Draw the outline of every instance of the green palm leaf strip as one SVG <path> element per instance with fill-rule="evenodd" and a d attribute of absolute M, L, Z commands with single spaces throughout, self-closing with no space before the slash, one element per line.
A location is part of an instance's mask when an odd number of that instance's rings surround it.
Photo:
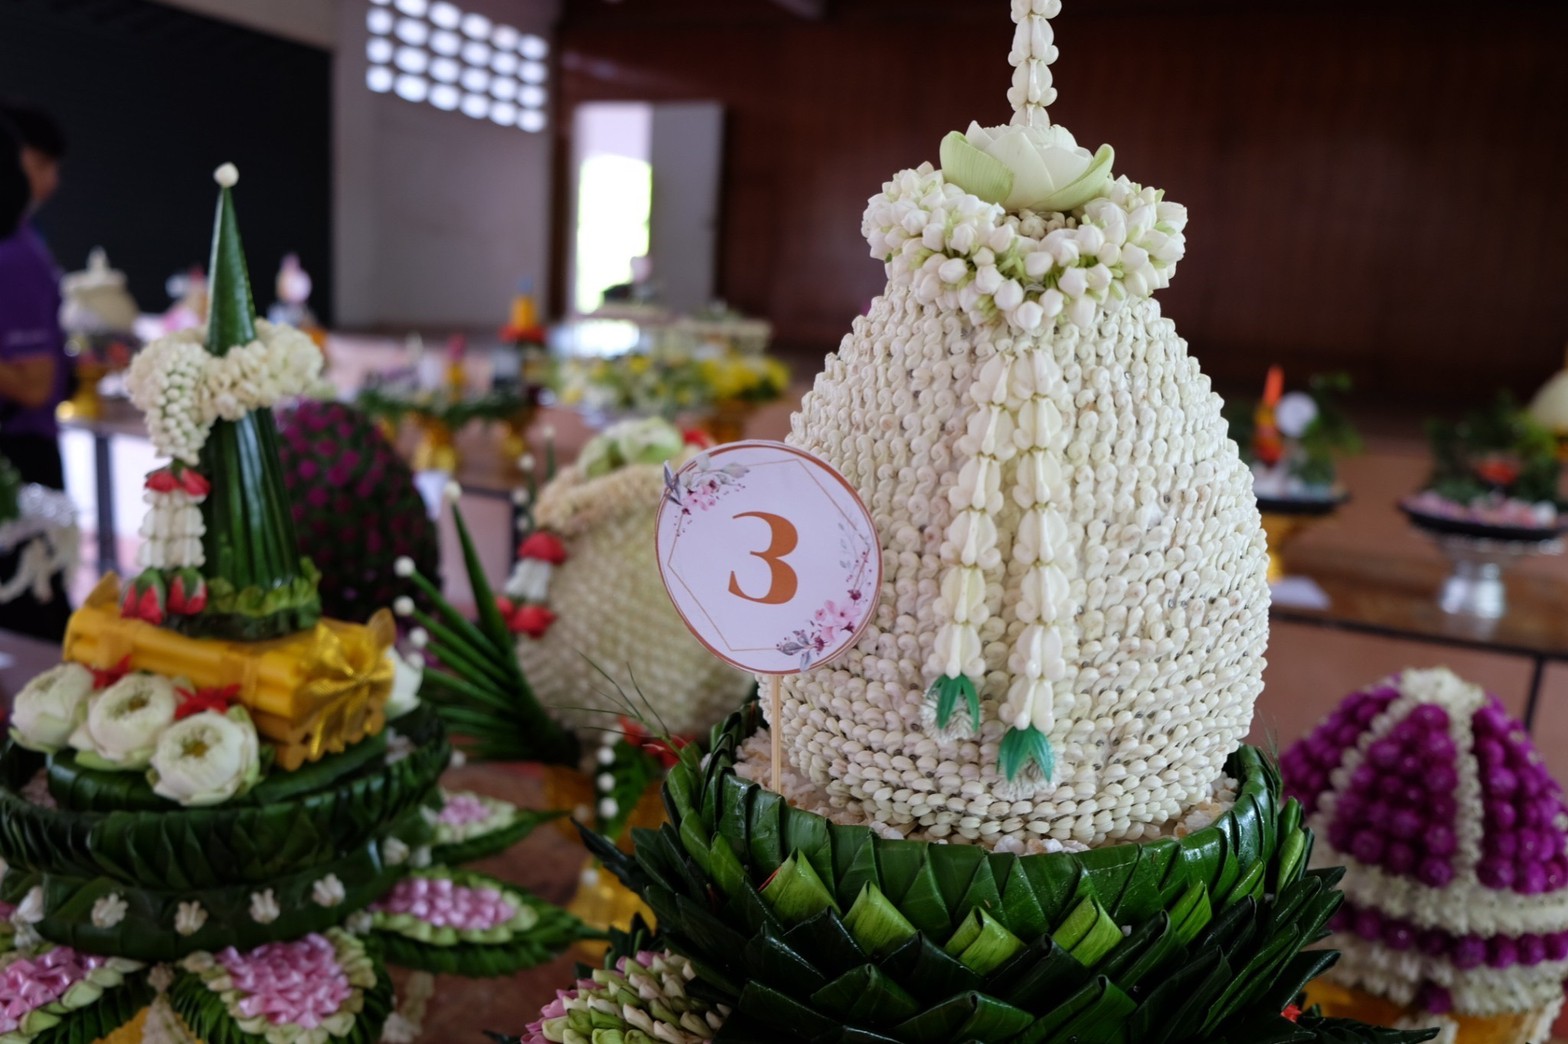
<path fill-rule="evenodd" d="M 513 635 L 501 614 L 462 513 L 454 506 L 453 514 L 463 552 L 466 572 L 477 606 L 477 621 L 471 621 L 455 609 L 431 580 L 415 571 L 408 579 L 434 611 L 415 610 L 414 620 L 431 635 L 427 650 L 438 662 L 425 672 L 422 696 L 432 703 L 472 757 L 483 760 L 533 761 L 549 764 L 576 765 L 580 750 L 576 736 L 544 710 L 519 666 Z"/>
<path fill-rule="evenodd" d="M 1294 802 L 1281 801 L 1277 772 L 1255 749 L 1233 754 L 1226 772 L 1240 783 L 1236 805 L 1211 826 L 1186 837 L 1086 851 L 1022 856 L 970 847 L 882 838 L 868 829 L 834 825 L 733 774 L 736 751 L 757 721 L 752 707 L 715 730 L 707 758 L 689 747 L 667 778 L 664 797 L 672 821 L 657 831 L 638 831 L 630 856 L 589 834 L 590 848 L 653 907 L 665 940 L 692 960 L 705 993 L 735 1009 L 722 1035 L 731 1041 L 800 1040 L 821 1044 L 952 1044 L 962 1042 L 1213 1044 L 1328 1040 L 1413 1044 L 1429 1034 L 1372 1030 L 1352 1023 L 1293 1024 L 1279 1015 L 1333 956 L 1301 948 L 1319 939 L 1338 902 L 1337 872 L 1306 870 L 1310 843 Z"/>

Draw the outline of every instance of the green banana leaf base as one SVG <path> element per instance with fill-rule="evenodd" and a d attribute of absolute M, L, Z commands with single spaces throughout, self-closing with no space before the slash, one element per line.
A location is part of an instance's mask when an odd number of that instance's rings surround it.
<path fill-rule="evenodd" d="M 1236 751 L 1226 769 L 1240 784 L 1236 805 L 1210 827 L 1182 838 L 1071 853 L 1019 856 L 968 845 L 889 840 L 791 807 L 778 795 L 734 773 L 737 748 L 761 721 L 754 705 L 714 730 L 706 762 L 694 744 L 670 773 L 663 792 L 671 823 L 634 833 L 635 851 L 627 856 L 606 839 L 587 834 L 591 849 L 653 908 L 666 943 L 692 959 L 699 976 L 691 988 L 735 1009 L 720 1040 L 825 1044 L 1182 1044 L 1284 1044 L 1319 1041 L 1413 1044 L 1433 1036 L 1284 1013 L 1336 954 L 1303 948 L 1321 939 L 1341 897 L 1335 887 L 1341 870 L 1308 870 L 1311 839 L 1295 801 L 1281 801 L 1278 771 L 1251 747 Z"/>

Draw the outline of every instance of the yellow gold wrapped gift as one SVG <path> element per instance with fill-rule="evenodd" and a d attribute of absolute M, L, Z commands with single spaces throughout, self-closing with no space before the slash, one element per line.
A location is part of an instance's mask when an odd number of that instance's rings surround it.
<path fill-rule="evenodd" d="M 120 614 L 120 582 L 113 575 L 105 577 L 70 621 L 64 645 L 64 658 L 97 669 L 111 669 L 125 662 L 131 669 L 186 680 L 197 689 L 237 687 L 237 701 L 248 709 L 260 735 L 274 745 L 278 767 L 290 771 L 381 731 L 385 723 L 384 706 L 392 688 L 393 668 L 387 654 L 396 633 L 389 611 L 381 610 L 366 625 L 324 620 L 314 627 L 283 638 L 259 642 L 240 642 L 191 638 Z"/>

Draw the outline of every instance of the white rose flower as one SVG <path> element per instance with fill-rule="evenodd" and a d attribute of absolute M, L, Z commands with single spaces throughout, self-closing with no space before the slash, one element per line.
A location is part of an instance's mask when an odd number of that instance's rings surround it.
<path fill-rule="evenodd" d="M 21 746 L 43 753 L 53 753 L 67 744 L 73 731 L 81 724 L 93 689 L 93 675 L 89 669 L 78 663 L 64 663 L 32 679 L 16 696 L 13 707 L 11 735 Z"/>
<path fill-rule="evenodd" d="M 414 710 L 419 704 L 419 693 L 424 671 L 423 666 L 404 657 L 395 650 L 388 651 L 388 657 L 392 661 L 394 672 L 391 690 L 384 709 L 386 720 L 392 721 Z"/>
<path fill-rule="evenodd" d="M 139 769 L 147 765 L 162 733 L 173 721 L 178 702 L 173 682 L 160 676 L 136 672 L 123 678 L 92 698 L 85 719 L 70 737 L 70 745 L 78 751 L 84 764 L 111 769 Z"/>
<path fill-rule="evenodd" d="M 1109 178 L 1115 151 L 1105 144 L 1094 154 L 1081 147 L 1064 127 L 1001 126 L 986 129 L 973 122 L 967 133 L 951 132 L 940 146 L 944 179 L 987 202 L 1001 204 L 1008 212 L 1070 212 L 1100 195 Z"/>
<path fill-rule="evenodd" d="M 42 888 L 37 885 L 27 892 L 22 902 L 17 907 L 13 914 L 13 923 L 18 925 L 25 924 L 31 925 L 40 922 L 46 914 L 46 906 Z"/>
<path fill-rule="evenodd" d="M 259 739 L 255 728 L 244 708 L 234 707 L 226 714 L 204 711 L 169 726 L 158 740 L 148 776 L 155 792 L 188 807 L 214 805 L 247 791 L 260 779 Z"/>
<path fill-rule="evenodd" d="M 259 924 L 269 924 L 275 921 L 280 915 L 281 911 L 273 891 L 269 889 L 261 892 L 252 893 L 249 911 L 251 918 Z"/>
<path fill-rule="evenodd" d="M 208 918 L 208 914 L 198 901 L 194 901 L 179 903 L 175 923 L 175 928 L 178 934 L 185 936 L 193 935 L 204 925 Z"/>
<path fill-rule="evenodd" d="M 101 897 L 95 902 L 91 912 L 91 921 L 95 928 L 106 929 L 114 927 L 123 920 L 128 909 L 128 903 L 119 893 L 111 893 Z"/>
<path fill-rule="evenodd" d="M 403 865 L 410 857 L 411 853 L 408 844 L 395 837 L 389 837 L 382 843 L 382 854 L 384 862 L 392 866 Z"/>

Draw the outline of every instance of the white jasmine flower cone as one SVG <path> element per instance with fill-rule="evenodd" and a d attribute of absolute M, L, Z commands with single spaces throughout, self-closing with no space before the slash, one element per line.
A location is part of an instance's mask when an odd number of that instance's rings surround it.
<path fill-rule="evenodd" d="M 82 722 L 93 687 L 93 674 L 85 667 L 76 663 L 64 663 L 32 679 L 15 697 L 11 717 L 11 736 L 22 746 L 43 753 L 52 753 L 67 745 L 73 732 Z"/>
<path fill-rule="evenodd" d="M 224 715 L 211 710 L 197 713 L 168 727 L 160 737 L 152 757 L 148 776 L 155 793 L 186 806 L 206 806 L 220 803 L 248 790 L 260 779 L 259 741 L 254 725 L 244 709 L 237 706 Z"/>
<path fill-rule="evenodd" d="M 702 733 L 741 704 L 753 684 L 752 678 L 719 661 L 697 642 L 679 618 L 661 582 L 651 533 L 663 488 L 662 462 L 625 465 L 599 479 L 590 479 L 577 467 L 566 468 L 541 492 L 535 515 L 540 527 L 561 536 L 570 553 L 549 578 L 549 608 L 557 618 L 542 638 L 520 637 L 518 658 L 543 707 L 574 728 L 603 728 L 607 709 L 624 713 L 626 705 L 604 694 L 612 685 L 596 668 L 603 670 L 635 702 L 638 690 L 652 704 L 662 725 L 681 737 Z"/>
<path fill-rule="evenodd" d="M 147 673 L 135 673 L 122 678 L 92 699 L 85 719 L 70 737 L 70 745 L 79 752 L 79 759 L 90 766 L 114 769 L 140 769 L 148 765 L 161 734 L 173 722 L 178 703 L 174 685 L 169 679 Z"/>

